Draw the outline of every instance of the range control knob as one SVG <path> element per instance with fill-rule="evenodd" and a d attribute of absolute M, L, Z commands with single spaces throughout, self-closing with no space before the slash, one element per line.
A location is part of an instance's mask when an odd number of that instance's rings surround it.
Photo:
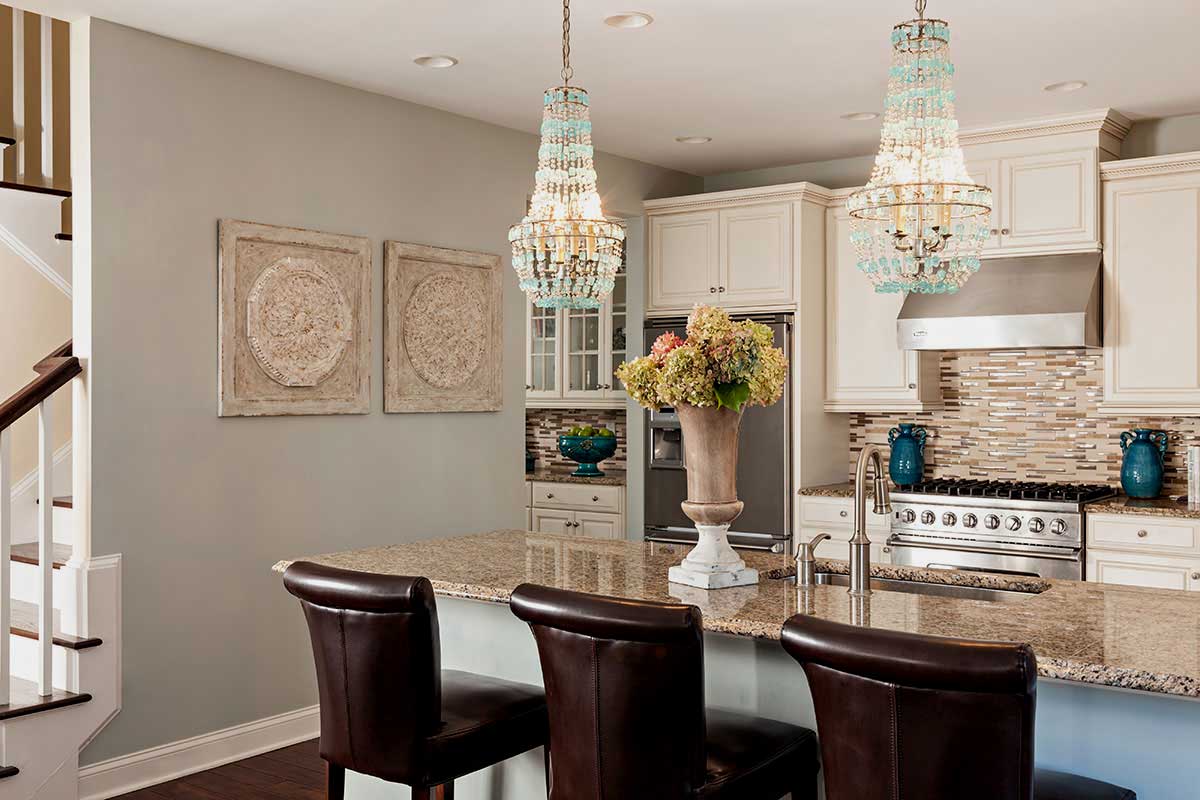
<path fill-rule="evenodd" d="M 930 525 L 934 523 L 936 519 L 936 514 L 932 511 L 927 510 L 921 513 L 921 521 L 923 524 Z"/>
<path fill-rule="evenodd" d="M 952 512 L 945 512 L 942 517 L 942 524 L 947 527 L 953 527 L 957 521 L 956 515 Z"/>
<path fill-rule="evenodd" d="M 1064 535 L 1067 530 L 1067 523 L 1062 518 L 1051 520 L 1050 527 L 1050 531 L 1056 535 Z"/>
<path fill-rule="evenodd" d="M 1020 518 L 1016 516 L 1010 516 L 1006 518 L 1005 523 L 1007 530 L 1015 532 L 1020 529 L 1022 523 Z"/>
<path fill-rule="evenodd" d="M 917 516 L 915 511 L 911 509 L 906 509 L 900 513 L 900 519 L 905 523 L 911 524 L 911 523 L 915 522 Z"/>
<path fill-rule="evenodd" d="M 993 530 L 999 528 L 1000 524 L 1000 518 L 994 514 L 987 514 L 984 521 L 986 529 Z"/>
<path fill-rule="evenodd" d="M 1033 533 L 1040 533 L 1046 528 L 1045 523 L 1041 518 L 1035 517 L 1030 519 L 1028 525 L 1029 530 Z"/>
<path fill-rule="evenodd" d="M 978 519 L 976 515 L 972 513 L 963 514 L 962 523 L 965 528 L 975 528 L 978 523 Z"/>

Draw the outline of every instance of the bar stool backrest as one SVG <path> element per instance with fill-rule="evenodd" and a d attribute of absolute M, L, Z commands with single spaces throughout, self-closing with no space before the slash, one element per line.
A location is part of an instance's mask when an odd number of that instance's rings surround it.
<path fill-rule="evenodd" d="M 815 705 L 827 800 L 893 800 L 897 798 L 970 798 L 974 800 L 1032 800 L 1037 663 L 1029 645 L 953 639 L 850 626 L 799 614 L 784 624 L 782 646 L 804 667 Z"/>
<path fill-rule="evenodd" d="M 526 584 L 515 589 L 510 602 L 515 615 L 530 624 L 538 646 L 549 712 L 551 800 L 650 798 L 661 800 L 689 797 L 705 783 L 705 723 L 703 643 L 700 611 L 695 606 L 631 601 Z"/>

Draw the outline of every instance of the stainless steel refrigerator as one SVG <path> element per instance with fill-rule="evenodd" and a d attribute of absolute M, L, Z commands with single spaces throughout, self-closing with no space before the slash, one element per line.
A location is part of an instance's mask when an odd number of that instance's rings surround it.
<path fill-rule="evenodd" d="M 746 504 L 743 513 L 731 526 L 729 538 L 735 548 L 785 553 L 792 552 L 792 505 L 790 496 L 791 418 L 790 380 L 779 403 L 769 407 L 747 406 L 742 420 L 737 469 L 738 497 Z M 695 544 L 697 534 L 692 522 L 683 514 L 679 504 L 686 498 L 686 469 L 681 428 L 674 410 L 667 408 L 659 411 L 647 411 L 647 453 L 644 515 L 646 540 L 682 544 Z M 753 319 L 769 326 L 774 333 L 776 346 L 783 348 L 791 366 L 791 314 L 735 315 L 735 319 Z M 660 334 L 670 331 L 685 339 L 686 318 L 647 319 L 644 331 L 645 353 Z"/>

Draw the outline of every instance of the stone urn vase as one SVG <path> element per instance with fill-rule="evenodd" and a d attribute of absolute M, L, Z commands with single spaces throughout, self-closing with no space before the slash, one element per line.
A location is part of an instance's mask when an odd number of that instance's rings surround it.
<path fill-rule="evenodd" d="M 698 543 L 681 564 L 670 567 L 669 581 L 705 589 L 717 589 L 758 583 L 758 571 L 749 568 L 729 543 L 727 535 L 730 525 L 742 512 L 744 505 L 737 497 L 736 481 L 739 433 L 742 413 L 727 408 L 699 407 L 682 404 L 676 407 L 682 431 L 688 490 L 687 499 L 681 503 L 683 513 L 697 525 Z"/>

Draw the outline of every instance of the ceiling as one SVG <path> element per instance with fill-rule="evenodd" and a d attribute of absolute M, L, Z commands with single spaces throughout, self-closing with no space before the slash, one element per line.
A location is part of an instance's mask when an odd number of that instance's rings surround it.
<path fill-rule="evenodd" d="M 840 120 L 842 113 L 880 110 L 885 89 L 891 25 L 914 14 L 905 0 L 742 0 L 575 0 L 572 9 L 572 57 L 577 83 L 592 91 L 596 146 L 602 150 L 701 175 L 871 153 L 877 143 L 879 123 Z M 542 89 L 558 82 L 561 7 L 556 0 L 67 0 L 17 0 L 23 6 L 69 20 L 91 15 L 315 76 L 525 131 L 538 130 Z M 1193 0 L 1030 0 L 931 0 L 927 13 L 951 21 L 960 120 L 964 128 L 1111 106 L 1136 119 L 1200 111 L 1200 15 Z M 634 9 L 656 18 L 650 27 L 629 31 L 605 26 L 604 16 Z M 414 66 L 413 57 L 445 53 L 460 59 L 458 67 L 435 71 Z M 1046 83 L 1087 80 L 1087 88 L 1066 95 L 1044 92 Z M 712 136 L 710 144 L 684 145 L 673 140 L 686 135 Z"/>

